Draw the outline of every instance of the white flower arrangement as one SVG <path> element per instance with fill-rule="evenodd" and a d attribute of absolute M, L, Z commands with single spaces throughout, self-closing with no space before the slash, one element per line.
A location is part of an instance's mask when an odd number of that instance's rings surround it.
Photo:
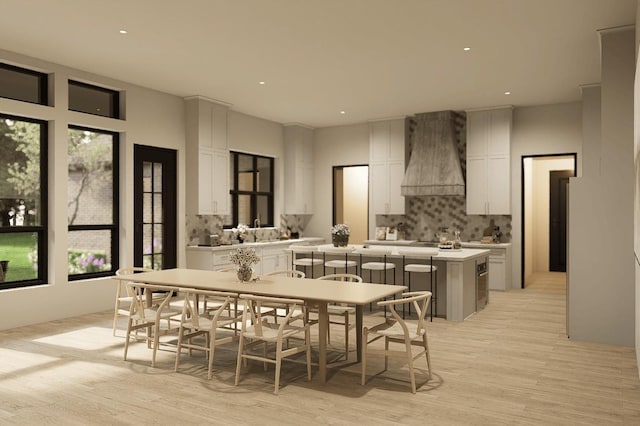
<path fill-rule="evenodd" d="M 230 254 L 230 261 L 239 267 L 250 267 L 260 261 L 260 258 L 256 254 L 255 249 L 251 247 L 247 247 L 245 248 L 239 248 L 234 251 Z"/>
<path fill-rule="evenodd" d="M 238 224 L 237 228 L 232 228 L 232 232 L 237 239 L 240 239 L 244 240 L 247 235 L 249 230 L 249 226 L 245 224 Z"/>
<path fill-rule="evenodd" d="M 345 236 L 351 235 L 350 234 L 350 229 L 349 225 L 345 224 L 337 224 L 332 227 L 331 231 L 332 235 Z"/>

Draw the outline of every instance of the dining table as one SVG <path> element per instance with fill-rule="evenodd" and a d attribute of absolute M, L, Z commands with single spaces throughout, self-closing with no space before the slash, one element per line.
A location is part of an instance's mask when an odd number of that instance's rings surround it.
<path fill-rule="evenodd" d="M 189 288 L 247 294 L 298 299 L 303 300 L 307 306 L 318 308 L 319 341 L 318 346 L 318 370 L 320 381 L 326 384 L 327 376 L 327 344 L 329 317 L 327 307 L 329 303 L 342 303 L 356 306 L 356 339 L 357 361 L 361 363 L 363 318 L 364 306 L 368 304 L 405 291 L 407 286 L 366 283 L 358 283 L 280 276 L 263 276 L 248 282 L 239 281 L 235 272 L 221 272 L 217 271 L 175 268 L 135 274 L 135 281 L 177 288 Z"/>

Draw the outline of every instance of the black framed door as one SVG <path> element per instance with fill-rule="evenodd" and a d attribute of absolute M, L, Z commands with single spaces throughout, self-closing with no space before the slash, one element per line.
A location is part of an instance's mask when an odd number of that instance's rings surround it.
<path fill-rule="evenodd" d="M 155 269 L 175 268 L 177 264 L 177 227 L 176 212 L 177 208 L 176 151 L 168 149 L 138 145 L 134 145 L 134 152 L 134 265 Z"/>
<path fill-rule="evenodd" d="M 550 197 L 549 202 L 549 270 L 556 272 L 566 272 L 566 254 L 567 196 L 567 187 L 569 182 L 569 178 L 574 176 L 573 170 L 555 170 L 550 172 L 549 179 L 549 193 Z"/>

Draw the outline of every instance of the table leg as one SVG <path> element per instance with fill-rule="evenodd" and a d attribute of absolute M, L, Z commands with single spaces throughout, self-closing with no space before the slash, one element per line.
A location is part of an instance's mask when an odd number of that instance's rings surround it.
<path fill-rule="evenodd" d="M 362 352 L 362 341 L 363 319 L 363 312 L 364 308 L 363 305 L 356 305 L 356 332 L 357 362 L 359 363 L 361 362 Z"/>
<path fill-rule="evenodd" d="M 328 327 L 328 319 L 327 302 L 318 301 L 318 310 L 319 314 L 318 318 L 319 322 L 319 362 L 318 360 L 319 368 L 319 375 L 322 384 L 326 383 L 327 377 L 327 349 Z"/>

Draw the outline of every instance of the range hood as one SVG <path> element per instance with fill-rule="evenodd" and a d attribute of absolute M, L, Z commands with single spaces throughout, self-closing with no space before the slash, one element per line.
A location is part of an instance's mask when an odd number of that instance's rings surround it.
<path fill-rule="evenodd" d="M 415 115 L 415 128 L 411 135 L 411 155 L 401 187 L 401 195 L 408 197 L 437 196 L 465 196 L 464 181 L 455 136 L 455 120 L 456 114 L 452 111 L 442 111 L 440 112 L 424 113 Z"/>

